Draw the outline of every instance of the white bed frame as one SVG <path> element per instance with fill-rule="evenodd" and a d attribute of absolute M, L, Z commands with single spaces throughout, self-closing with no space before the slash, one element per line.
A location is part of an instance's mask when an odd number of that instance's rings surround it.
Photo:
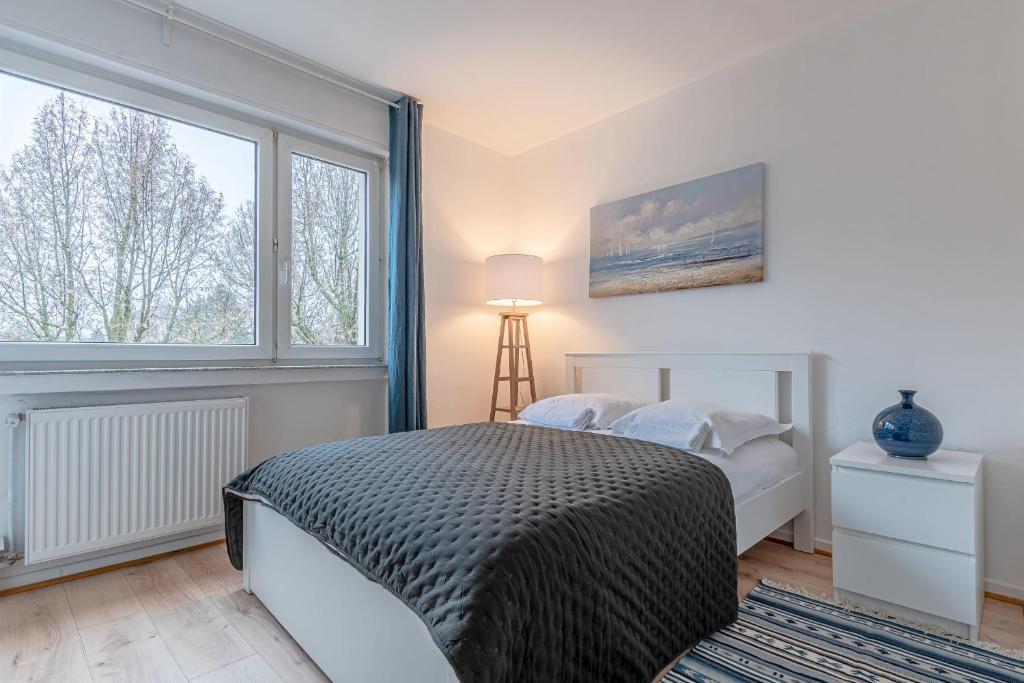
<path fill-rule="evenodd" d="M 394 596 L 280 515 L 257 501 L 244 501 L 243 578 L 245 590 L 255 594 L 333 682 L 398 683 L 416 679 L 425 683 L 457 683 L 457 676 L 417 615 Z M 737 544 L 741 553 L 792 519 L 795 549 L 813 553 L 813 465 L 810 396 L 810 354 L 701 354 L 571 353 L 566 355 L 567 391 L 613 392 L 653 401 L 671 398 L 698 398 L 737 410 L 762 413 L 794 424 L 787 438 L 799 455 L 802 471 L 748 498 L 737 506 Z"/>
<path fill-rule="evenodd" d="M 783 437 L 798 453 L 800 472 L 745 499 L 736 507 L 737 549 L 740 554 L 792 520 L 794 549 L 813 553 L 813 447 L 810 393 L 811 387 L 811 354 L 617 353 L 566 353 L 566 389 L 567 393 L 590 392 L 608 392 L 654 403 L 672 398 L 707 401 L 738 411 L 767 415 L 794 427 Z"/>

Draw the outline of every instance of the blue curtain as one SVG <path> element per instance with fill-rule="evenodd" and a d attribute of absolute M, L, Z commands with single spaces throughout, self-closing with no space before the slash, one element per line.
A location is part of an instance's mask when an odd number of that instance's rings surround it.
<path fill-rule="evenodd" d="M 426 428 L 426 420 L 423 259 L 422 252 L 421 153 L 421 131 L 422 105 L 409 97 L 402 97 L 398 108 L 390 107 L 390 184 L 388 349 L 389 433 Z"/>

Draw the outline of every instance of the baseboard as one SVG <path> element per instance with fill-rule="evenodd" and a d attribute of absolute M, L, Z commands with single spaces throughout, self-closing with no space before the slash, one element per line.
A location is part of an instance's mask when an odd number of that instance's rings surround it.
<path fill-rule="evenodd" d="M 1024 587 L 1018 586 L 1005 582 L 990 579 L 986 579 L 985 584 L 986 596 L 998 600 L 1024 606 Z"/>
<path fill-rule="evenodd" d="M 186 549 L 221 541 L 224 537 L 223 525 L 216 525 L 152 542 L 135 544 L 130 547 L 92 554 L 85 558 L 74 558 L 26 566 L 22 564 L 0 568 L 0 595 L 17 592 L 28 587 L 39 587 L 109 570 L 113 568 L 150 560 L 155 556 L 162 556 Z"/>
<path fill-rule="evenodd" d="M 223 528 L 219 526 L 157 543 L 57 565 L 49 562 L 46 566 L 34 567 L 18 566 L 0 569 L 0 596 L 66 581 L 175 554 L 180 551 L 221 542 L 224 538 Z M 992 579 L 986 579 L 985 584 L 986 597 L 1010 603 L 1024 606 L 1024 587 Z M 768 540 L 789 544 L 793 542 L 792 530 L 780 529 L 769 536 Z M 815 553 L 831 557 L 831 541 L 815 537 Z"/>
<path fill-rule="evenodd" d="M 770 534 L 768 540 L 774 540 L 790 544 L 793 544 L 793 533 L 791 529 L 783 527 Z M 814 540 L 815 553 L 831 557 L 831 540 L 816 538 Z"/>

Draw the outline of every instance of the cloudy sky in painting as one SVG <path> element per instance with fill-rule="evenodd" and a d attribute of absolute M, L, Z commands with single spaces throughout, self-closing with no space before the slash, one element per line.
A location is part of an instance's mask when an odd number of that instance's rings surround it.
<path fill-rule="evenodd" d="M 621 245 L 623 249 L 632 251 L 675 244 L 722 230 L 762 220 L 764 163 L 749 166 L 591 208 L 591 256 L 598 257 L 617 254 Z"/>

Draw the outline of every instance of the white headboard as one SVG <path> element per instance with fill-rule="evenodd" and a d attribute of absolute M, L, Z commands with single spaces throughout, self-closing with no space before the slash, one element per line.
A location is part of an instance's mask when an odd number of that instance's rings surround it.
<path fill-rule="evenodd" d="M 706 401 L 734 410 L 768 415 L 782 422 L 791 422 L 794 428 L 784 437 L 798 453 L 805 476 L 807 501 L 813 497 L 813 451 L 811 397 L 811 354 L 625 353 L 593 353 L 574 352 L 566 354 L 567 393 L 602 392 L 618 394 L 652 402 L 674 398 L 683 398 Z"/>

